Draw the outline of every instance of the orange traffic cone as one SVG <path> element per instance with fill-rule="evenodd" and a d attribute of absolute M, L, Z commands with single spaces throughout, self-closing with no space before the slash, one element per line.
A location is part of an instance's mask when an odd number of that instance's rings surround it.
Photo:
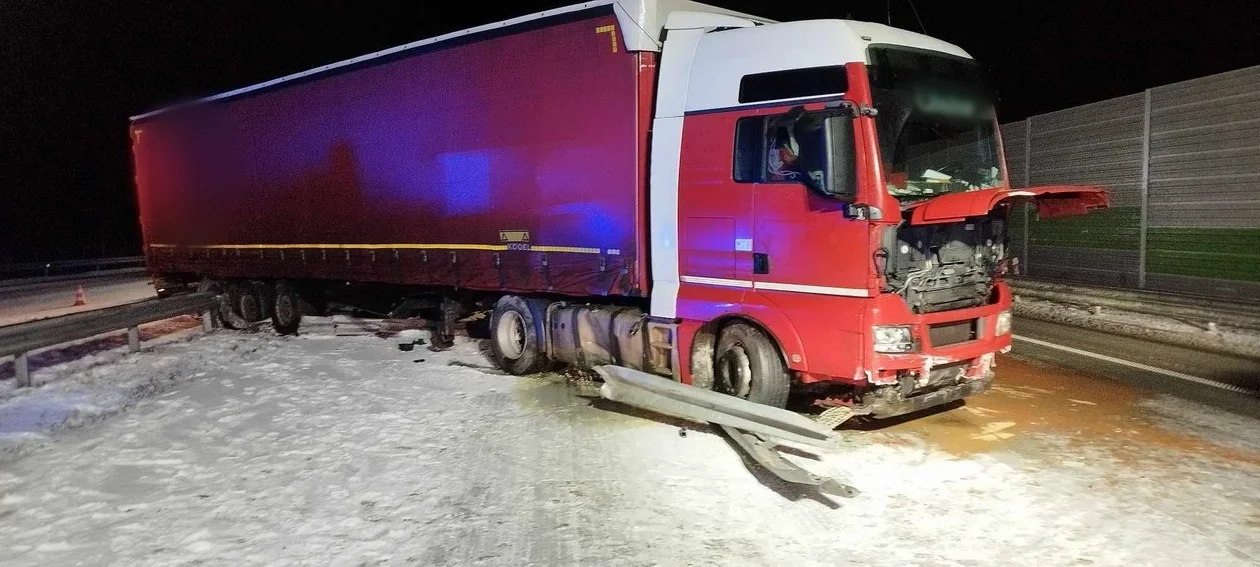
<path fill-rule="evenodd" d="M 80 284 L 77 288 L 75 295 L 74 302 L 74 306 L 85 306 L 87 303 L 85 293 L 83 288 Z"/>

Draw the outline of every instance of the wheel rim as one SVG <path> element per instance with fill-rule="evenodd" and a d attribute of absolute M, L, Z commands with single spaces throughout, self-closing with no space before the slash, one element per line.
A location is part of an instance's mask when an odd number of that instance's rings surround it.
<path fill-rule="evenodd" d="M 496 330 L 496 341 L 505 357 L 514 360 L 519 358 L 524 354 L 525 346 L 525 328 L 523 319 L 518 312 L 509 310 L 501 313 Z"/>
<path fill-rule="evenodd" d="M 746 350 L 742 344 L 734 344 L 722 354 L 717 363 L 717 386 L 719 390 L 727 394 L 742 398 L 747 398 L 751 391 L 752 377 L 751 366 Z"/>

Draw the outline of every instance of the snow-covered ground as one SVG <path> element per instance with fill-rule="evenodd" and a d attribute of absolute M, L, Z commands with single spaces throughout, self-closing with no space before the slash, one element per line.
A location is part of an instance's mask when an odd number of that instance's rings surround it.
<path fill-rule="evenodd" d="M 1013 309 L 1016 315 L 1124 336 L 1149 339 L 1193 349 L 1198 349 L 1256 359 L 1260 359 L 1260 330 L 1225 325 L 1213 325 L 1175 315 L 1163 315 L 1112 308 L 1092 308 L 1084 304 L 1057 301 L 1017 294 L 1013 300 Z M 1211 319 L 1210 313 L 1203 318 Z"/>
<path fill-rule="evenodd" d="M 557 376 L 521 378 L 497 374 L 471 340 L 446 353 L 400 352 L 392 341 L 369 337 L 297 336 L 217 332 L 82 369 L 51 366 L 41 389 L 0 394 L 0 432 L 15 447 L 0 464 L 0 553 L 5 564 L 213 564 L 636 565 L 1248 565 L 1260 561 L 1260 457 L 1258 421 L 1109 387 L 1079 386 L 1082 379 L 1004 358 L 998 371 L 1002 386 L 960 408 L 874 429 L 845 431 L 835 448 L 797 461 L 816 472 L 844 477 L 863 492 L 855 499 L 833 499 L 782 487 L 762 471 L 749 469 L 727 440 L 703 428 L 681 435 L 679 425 L 578 395 Z M 26 410 L 77 397 L 82 419 L 38 419 Z"/>
<path fill-rule="evenodd" d="M 36 351 L 29 356 L 34 388 L 18 388 L 13 375 L 12 360 L 0 364 L 0 414 L 0 463 L 26 453 L 48 442 L 50 433 L 90 424 L 117 413 L 158 392 L 177 386 L 184 378 L 203 375 L 206 361 L 196 356 L 188 357 L 184 352 L 188 345 L 170 346 L 200 336 L 201 320 L 192 316 L 181 316 L 140 326 L 140 336 L 146 356 L 129 355 L 125 331 L 118 331 Z M 239 340 L 252 344 L 252 337 L 237 334 Z M 239 347 L 234 345 L 226 349 L 230 355 Z"/>

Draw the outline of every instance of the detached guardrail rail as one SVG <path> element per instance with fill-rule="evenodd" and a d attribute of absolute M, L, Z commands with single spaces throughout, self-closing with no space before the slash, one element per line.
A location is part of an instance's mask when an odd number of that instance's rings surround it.
<path fill-rule="evenodd" d="M 159 299 L 155 299 L 84 312 L 0 327 L 0 357 L 15 356 L 15 372 L 19 388 L 31 385 L 28 361 L 28 354 L 32 351 L 127 328 L 129 349 L 134 352 L 140 349 L 139 325 L 182 315 L 199 313 L 203 315 L 203 329 L 210 331 L 214 327 L 211 312 L 217 305 L 212 294 L 198 293 Z"/>

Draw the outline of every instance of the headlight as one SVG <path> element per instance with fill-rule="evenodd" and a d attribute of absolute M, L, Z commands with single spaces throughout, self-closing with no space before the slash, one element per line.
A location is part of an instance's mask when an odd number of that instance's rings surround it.
<path fill-rule="evenodd" d="M 997 316 L 995 328 L 995 336 L 1003 336 L 1009 334 L 1011 331 L 1012 315 L 1010 311 L 1002 311 Z"/>
<path fill-rule="evenodd" d="M 910 352 L 914 349 L 910 326 L 873 326 L 874 340 L 874 351 L 884 353 L 899 353 Z"/>

